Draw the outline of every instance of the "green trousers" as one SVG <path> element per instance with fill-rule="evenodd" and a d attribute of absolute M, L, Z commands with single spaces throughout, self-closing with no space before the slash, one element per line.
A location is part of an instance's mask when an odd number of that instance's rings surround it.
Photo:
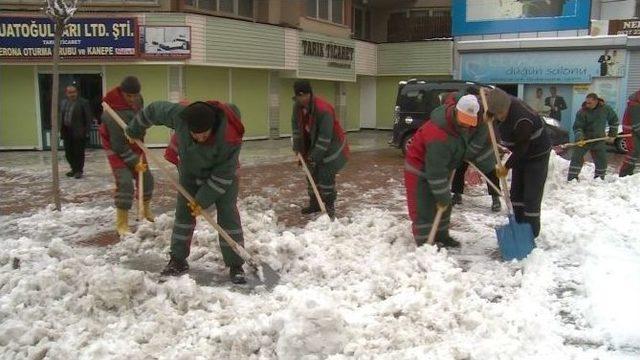
<path fill-rule="evenodd" d="M 590 152 L 595 165 L 595 173 L 594 178 L 600 178 L 604 179 L 607 167 L 607 160 L 606 145 L 604 141 L 594 143 L 585 145 L 584 147 L 575 146 L 572 150 L 572 155 L 567 180 L 577 179 L 584 162 L 584 157 L 588 151 Z"/>
<path fill-rule="evenodd" d="M 412 222 L 412 230 L 417 246 L 420 246 L 426 243 L 429 233 L 433 227 L 433 223 L 437 212 L 436 201 L 431 188 L 427 180 L 408 171 L 405 171 L 405 187 L 407 194 L 407 202 L 409 215 Z M 451 212 L 451 206 L 449 206 L 443 214 L 437 229 L 436 234 L 435 241 L 443 240 L 449 237 L 449 227 Z"/>
<path fill-rule="evenodd" d="M 337 171 L 331 167 L 329 167 L 324 164 L 320 164 L 312 168 L 309 169 L 318 189 L 318 191 L 322 199 L 325 204 L 334 204 L 337 197 L 336 180 Z M 307 188 L 310 199 L 315 199 L 315 195 L 309 182 L 307 179 Z"/>
<path fill-rule="evenodd" d="M 215 207 L 217 211 L 217 224 L 236 242 L 241 246 L 244 245 L 242 225 L 237 207 L 238 185 L 238 180 L 236 177 L 233 182 L 222 196 L 219 197 L 215 203 Z M 188 201 L 180 194 L 178 194 L 175 216 L 175 220 L 171 240 L 171 255 L 176 258 L 182 260 L 186 259 L 189 255 L 191 242 L 196 221 L 187 205 Z M 242 265 L 244 262 L 242 258 L 236 254 L 223 238 L 219 234 L 219 244 L 225 265 L 229 267 Z M 194 198 L 200 186 L 209 186 L 205 184 L 201 185 L 197 185 L 195 180 L 187 179 L 181 176 L 180 183 Z"/>
<path fill-rule="evenodd" d="M 130 168 L 121 168 L 112 170 L 116 181 L 116 192 L 114 198 L 116 208 L 128 210 L 131 209 L 134 195 L 134 181 L 135 183 L 135 187 L 138 187 L 137 176 Z M 147 201 L 151 199 L 153 193 L 154 181 L 151 172 L 148 170 L 143 173 L 143 185 L 144 189 L 143 194 L 143 199 Z"/>

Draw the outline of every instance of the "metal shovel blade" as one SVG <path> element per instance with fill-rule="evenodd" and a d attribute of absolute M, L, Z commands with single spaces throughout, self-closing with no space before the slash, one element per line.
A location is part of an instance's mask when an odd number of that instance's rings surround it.
<path fill-rule="evenodd" d="M 267 264 L 262 261 L 259 266 L 255 268 L 256 274 L 261 282 L 265 285 L 266 288 L 270 290 L 274 288 L 278 284 L 280 280 L 280 275 Z"/>
<path fill-rule="evenodd" d="M 499 246 L 503 259 L 507 261 L 515 259 L 520 260 L 527 257 L 535 247 L 534 235 L 530 223 L 517 223 L 513 215 L 509 215 L 509 223 L 496 229 L 496 232 Z"/>

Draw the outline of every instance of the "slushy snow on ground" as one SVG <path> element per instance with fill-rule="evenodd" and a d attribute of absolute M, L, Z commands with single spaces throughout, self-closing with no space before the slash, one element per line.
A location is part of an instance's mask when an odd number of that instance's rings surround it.
<path fill-rule="evenodd" d="M 190 256 L 191 274 L 160 283 L 158 273 L 166 261 L 173 218 L 172 212 L 158 216 L 155 223 L 143 223 L 136 232 L 114 246 L 103 248 L 80 245 L 78 240 L 112 227 L 113 210 L 108 205 L 66 204 L 61 214 L 50 209 L 0 218 L 0 358 L 98 359 L 103 358 L 132 359 L 347 359 L 638 359 L 640 350 L 640 175 L 620 179 L 613 174 L 604 181 L 591 179 L 594 167 L 584 166 L 582 182 L 565 183 L 568 161 L 552 156 L 543 207 L 542 231 L 537 248 L 524 262 L 502 262 L 497 255 L 494 227 L 507 222 L 504 214 L 489 213 L 484 186 L 469 190 L 462 206 L 454 209 L 452 235 L 462 241 L 463 248 L 446 252 L 427 245 L 416 250 L 406 217 L 380 208 L 360 208 L 332 222 L 323 216 L 300 228 L 282 228 L 266 199 L 253 196 L 241 200 L 240 208 L 248 251 L 281 273 L 281 283 L 272 290 L 229 285 L 217 243 L 217 233 L 199 220 Z M 387 189 L 374 189 L 362 196 L 375 196 L 376 191 L 393 192 L 388 205 L 405 202 L 401 183 L 391 179 Z"/>

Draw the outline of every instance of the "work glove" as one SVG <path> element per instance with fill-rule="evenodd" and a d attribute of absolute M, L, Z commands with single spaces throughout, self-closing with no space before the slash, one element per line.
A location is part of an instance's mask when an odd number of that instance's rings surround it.
<path fill-rule="evenodd" d="M 586 141 L 583 139 L 581 139 L 577 141 L 576 144 L 579 147 L 584 147 L 586 145 Z"/>
<path fill-rule="evenodd" d="M 137 163 L 134 168 L 137 173 L 142 173 L 148 170 L 148 165 L 142 161 L 141 161 Z"/>
<path fill-rule="evenodd" d="M 611 138 L 616 138 L 618 134 L 617 129 L 613 128 L 611 129 L 610 129 L 607 136 Z"/>
<path fill-rule="evenodd" d="M 187 205 L 193 217 L 196 217 L 202 214 L 202 209 L 197 203 L 189 201 Z"/>
<path fill-rule="evenodd" d="M 504 178 L 507 177 L 508 173 L 509 170 L 507 168 L 500 164 L 497 164 L 495 167 L 496 176 L 500 178 Z"/>

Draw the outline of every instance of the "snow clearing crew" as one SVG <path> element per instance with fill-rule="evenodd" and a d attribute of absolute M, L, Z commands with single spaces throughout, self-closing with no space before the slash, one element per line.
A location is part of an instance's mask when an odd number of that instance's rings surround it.
<path fill-rule="evenodd" d="M 623 119 L 623 132 L 632 134 L 632 137 L 625 139 L 628 147 L 628 152 L 626 155 L 619 171 L 619 176 L 621 177 L 633 174 L 636 165 L 640 156 L 640 90 L 635 92 L 629 97 Z"/>
<path fill-rule="evenodd" d="M 573 128 L 576 141 L 578 145 L 573 147 L 571 160 L 567 178 L 567 181 L 577 179 L 583 165 L 584 157 L 587 152 L 591 152 L 595 167 L 594 178 L 599 178 L 604 179 L 607 167 L 607 157 L 605 141 L 599 141 L 586 144 L 583 142 L 588 139 L 605 137 L 605 127 L 609 124 L 608 137 L 617 137 L 619 121 L 617 116 L 611 107 L 599 99 L 598 95 L 594 93 L 588 93 L 581 109 L 577 112 Z"/>
<path fill-rule="evenodd" d="M 179 182 L 195 199 L 197 203 L 191 203 L 179 193 L 177 199 L 175 218 L 171 240 L 170 260 L 162 272 L 162 276 L 178 276 L 190 269 L 187 263 L 197 215 L 214 205 L 217 211 L 217 222 L 229 235 L 234 241 L 243 246 L 243 231 L 237 205 L 239 185 L 237 173 L 244 129 L 238 108 L 234 105 L 211 100 L 206 102 L 196 101 L 187 106 L 163 101 L 156 101 L 147 106 L 126 129 L 127 136 L 140 140 L 151 125 L 164 125 L 175 130 L 176 142 L 178 152 Z M 244 260 L 220 237 L 219 244 L 225 265 L 230 268 L 230 280 L 236 284 L 246 283 L 243 267 Z"/>
<path fill-rule="evenodd" d="M 485 129 L 471 133 L 470 128 L 477 126 L 480 106 L 476 95 L 466 95 L 462 96 L 451 94 L 445 102 L 431 113 L 430 120 L 419 128 L 407 150 L 404 175 L 409 215 L 412 222 L 412 230 L 416 243 L 419 247 L 425 243 L 431 230 L 436 213 L 438 208 L 446 209 L 439 224 L 435 239 L 436 245 L 443 247 L 459 247 L 460 243 L 449 235 L 449 223 L 451 211 L 450 177 L 452 172 L 466 159 L 478 165 L 481 171 L 490 172 L 495 166 L 491 147 L 486 146 L 488 129 L 484 123 L 482 124 Z M 476 152 L 469 151 L 476 142 L 485 143 L 483 150 Z"/>
<path fill-rule="evenodd" d="M 335 177 L 337 173 L 345 166 L 349 153 L 349 149 L 345 133 L 340 124 L 333 107 L 329 102 L 313 94 L 312 88 L 308 80 L 297 80 L 294 84 L 294 104 L 292 114 L 292 132 L 293 150 L 296 154 L 300 153 L 307 163 L 310 172 L 317 185 L 320 196 L 326 207 L 327 213 L 331 219 L 335 219 L 335 203 L 337 196 Z M 321 211 L 321 209 L 310 184 L 308 184 L 309 206 L 301 209 L 301 214 L 309 214 Z"/>
<path fill-rule="evenodd" d="M 154 184 L 153 177 L 148 168 L 146 160 L 142 151 L 136 144 L 128 142 L 122 128 L 104 111 L 101 117 L 102 123 L 99 129 L 103 147 L 106 151 L 108 160 L 116 182 L 116 190 L 114 198 L 116 209 L 116 230 L 121 237 L 129 232 L 128 217 L 128 211 L 131 209 L 134 195 L 134 187 L 133 183 L 137 178 L 139 173 L 143 173 L 143 190 L 144 217 L 151 222 L 155 220 L 150 208 L 150 201 L 152 197 Z M 124 121 L 129 124 L 143 105 L 143 100 L 140 94 L 141 88 L 139 80 L 133 76 L 127 76 L 122 80 L 121 84 L 108 92 L 103 99 L 113 110 L 117 112 Z"/>
<path fill-rule="evenodd" d="M 513 206 L 515 218 L 518 223 L 526 222 L 530 224 L 535 238 L 540 234 L 540 211 L 542 198 L 548 170 L 548 164 L 551 148 L 551 143 L 542 118 L 523 101 L 508 94 L 497 88 L 489 92 L 487 102 L 489 116 L 493 116 L 499 123 L 498 128 L 502 144 L 510 150 L 511 154 L 504 165 L 496 164 L 496 174 L 500 177 L 506 177 L 509 169 L 513 169 L 511 182 L 510 197 Z"/>

